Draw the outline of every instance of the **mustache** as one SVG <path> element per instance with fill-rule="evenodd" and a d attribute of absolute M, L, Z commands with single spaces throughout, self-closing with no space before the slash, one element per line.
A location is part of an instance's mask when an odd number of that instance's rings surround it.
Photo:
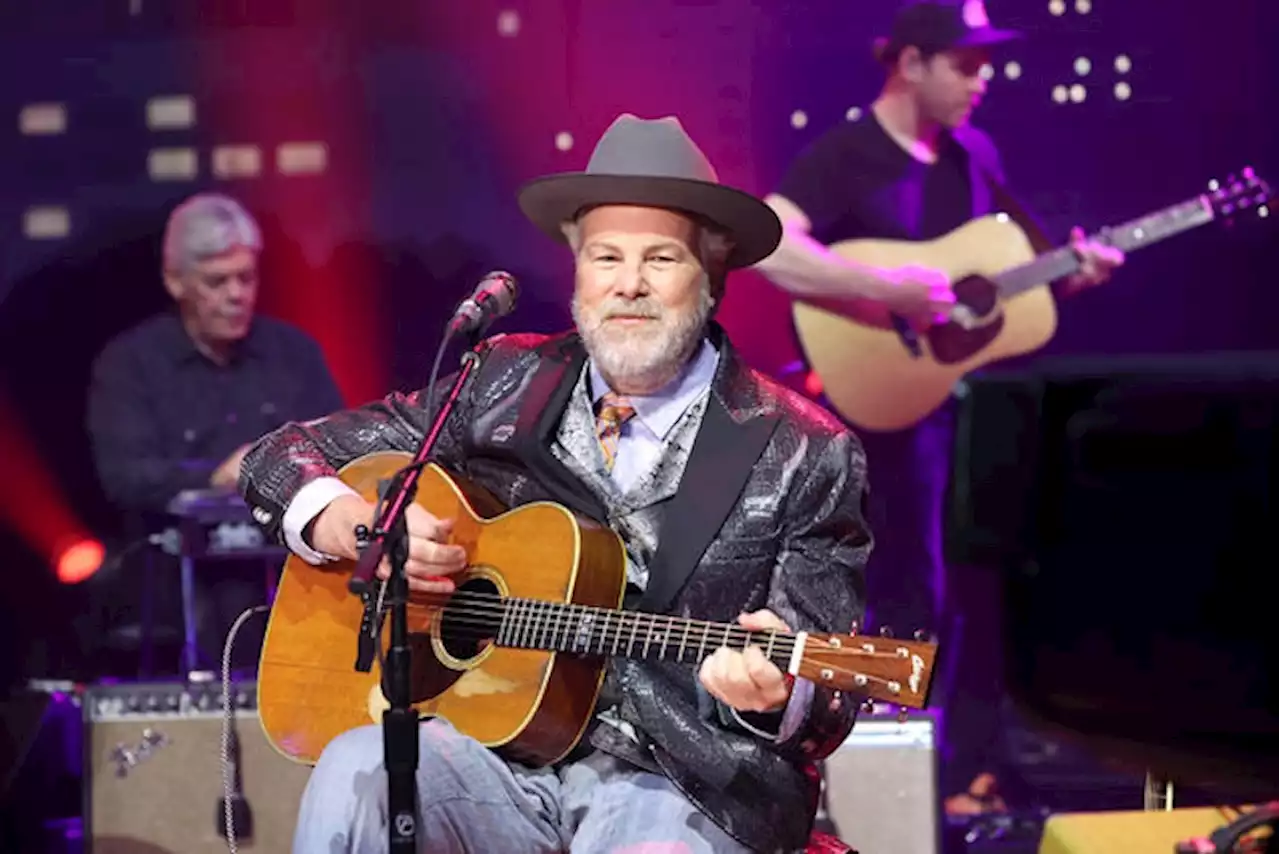
<path fill-rule="evenodd" d="M 620 316 L 659 319 L 663 316 L 663 309 L 657 302 L 644 298 L 640 298 L 633 300 L 621 300 L 615 299 L 602 303 L 598 311 L 598 315 L 601 321 Z"/>

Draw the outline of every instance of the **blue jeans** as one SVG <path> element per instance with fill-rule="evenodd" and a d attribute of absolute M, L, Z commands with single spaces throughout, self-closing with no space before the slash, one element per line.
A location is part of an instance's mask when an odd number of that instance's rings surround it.
<path fill-rule="evenodd" d="M 742 854 L 747 850 L 696 809 L 665 777 L 648 773 L 598 751 L 558 769 L 532 769 L 503 759 L 443 721 L 433 719 L 420 726 L 420 761 L 416 779 L 419 804 L 418 850 L 432 854 L 606 854 Z M 293 854 L 365 854 L 388 850 L 387 798 L 381 726 L 372 725 L 351 730 L 331 742 L 319 759 L 304 793 L 294 840 Z"/>

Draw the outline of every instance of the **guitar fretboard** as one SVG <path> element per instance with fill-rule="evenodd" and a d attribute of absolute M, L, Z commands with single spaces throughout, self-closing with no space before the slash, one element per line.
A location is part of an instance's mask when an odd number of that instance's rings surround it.
<path fill-rule="evenodd" d="M 749 631 L 735 624 L 699 621 L 673 616 L 621 611 L 533 600 L 512 598 L 503 600 L 500 626 L 494 640 L 500 646 L 697 664 L 721 646 L 742 650 L 751 645 L 757 646 L 782 670 L 787 671 L 798 639 L 796 635 L 778 631 Z"/>
<path fill-rule="evenodd" d="M 1213 206 L 1205 196 L 1194 198 L 1108 229 L 1094 236 L 1096 240 L 1128 252 L 1147 246 L 1212 221 L 1215 217 Z M 1002 295 L 1007 298 L 1029 289 L 1077 272 L 1080 268 L 1080 259 L 1069 246 L 1052 250 L 1025 264 L 1003 272 L 993 278 Z"/>

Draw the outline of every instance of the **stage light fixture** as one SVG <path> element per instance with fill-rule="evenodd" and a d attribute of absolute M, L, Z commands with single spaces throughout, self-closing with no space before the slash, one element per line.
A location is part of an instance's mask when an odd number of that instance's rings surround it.
<path fill-rule="evenodd" d="M 1132 68 L 1132 63 L 1130 58 L 1124 54 L 1117 55 L 1114 61 L 1114 67 L 1117 73 L 1124 74 L 1129 72 Z"/>
<path fill-rule="evenodd" d="M 1080 103 L 1084 101 L 1086 97 L 1086 92 L 1085 87 L 1081 84 L 1074 84 L 1070 87 L 1069 94 L 1070 100 L 1074 103 Z"/>
<path fill-rule="evenodd" d="M 1015 61 L 1011 61 L 1006 63 L 1004 71 L 1005 75 L 1008 80 L 1015 80 L 1020 78 L 1022 71 L 1022 69 L 1019 63 Z"/>
<path fill-rule="evenodd" d="M 507 9 L 500 12 L 497 17 L 497 30 L 500 36 L 511 38 L 517 36 L 521 27 L 521 20 L 519 14 L 516 10 Z"/>
<path fill-rule="evenodd" d="M 856 106 L 851 106 L 846 112 L 845 117 L 847 121 L 858 121 L 862 115 L 862 111 L 860 107 Z"/>
<path fill-rule="evenodd" d="M 793 128 L 799 130 L 807 126 L 808 120 L 807 114 L 801 110 L 794 110 L 790 117 L 790 123 Z"/>
<path fill-rule="evenodd" d="M 572 149 L 574 142 L 572 134 L 566 131 L 563 131 L 556 134 L 554 141 L 555 148 L 562 152 L 566 152 Z"/>
<path fill-rule="evenodd" d="M 1062 16 L 1066 10 L 1066 5 L 1064 0 L 1050 0 L 1048 7 L 1049 13 L 1054 16 Z"/>
<path fill-rule="evenodd" d="M 1091 0 L 1076 0 L 1075 5 L 1075 9 L 1078 14 L 1083 15 L 1089 14 L 1092 10 L 1092 5 Z"/>
<path fill-rule="evenodd" d="M 1132 94 L 1131 86 L 1125 81 L 1118 81 L 1114 87 L 1114 94 L 1116 99 L 1122 101 L 1128 100 Z"/>
<path fill-rule="evenodd" d="M 1065 85 L 1060 84 L 1053 87 L 1051 97 L 1054 102 L 1060 104 L 1066 103 L 1068 99 L 1068 91 Z"/>
<path fill-rule="evenodd" d="M 1077 75 L 1082 76 L 1088 75 L 1091 70 L 1091 61 L 1086 57 L 1081 56 L 1076 58 L 1073 64 L 1073 68 Z"/>

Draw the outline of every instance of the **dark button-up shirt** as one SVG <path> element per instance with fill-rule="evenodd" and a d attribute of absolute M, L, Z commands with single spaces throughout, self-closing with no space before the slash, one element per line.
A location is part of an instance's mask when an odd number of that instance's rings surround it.
<path fill-rule="evenodd" d="M 172 498 L 185 489 L 208 488 L 211 473 L 237 448 L 289 421 L 311 420 L 341 408 L 344 404 L 316 341 L 295 327 L 263 316 L 255 319 L 250 333 L 227 365 L 219 365 L 197 350 L 175 313 L 156 316 L 118 336 L 106 346 L 95 362 L 88 404 L 88 426 L 96 467 L 107 496 L 122 510 L 161 513 Z"/>

